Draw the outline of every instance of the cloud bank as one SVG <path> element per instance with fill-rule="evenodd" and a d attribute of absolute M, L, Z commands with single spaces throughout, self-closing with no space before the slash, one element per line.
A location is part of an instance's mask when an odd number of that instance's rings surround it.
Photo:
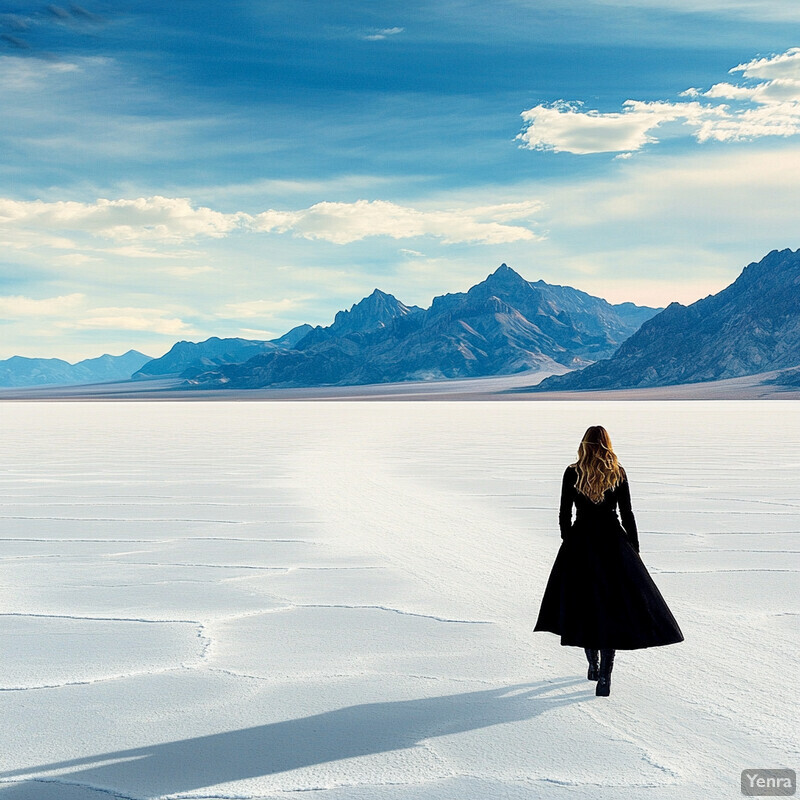
<path fill-rule="evenodd" d="M 431 236 L 438 237 L 446 243 L 478 243 L 493 244 L 541 238 L 527 227 L 505 224 L 511 221 L 529 218 L 541 208 L 541 204 L 535 201 L 460 209 L 423 211 L 385 201 L 359 200 L 353 203 L 321 202 L 301 211 L 289 212 L 269 210 L 256 216 L 253 221 L 253 229 L 281 233 L 291 232 L 300 237 L 313 240 L 319 239 L 338 244 L 347 244 L 373 236 L 386 236 L 397 239 Z"/>
<path fill-rule="evenodd" d="M 0 198 L 0 229 L 54 232 L 77 232 L 122 242 L 155 241 L 171 243 L 187 241 L 201 237 L 222 238 L 237 230 L 257 233 L 292 234 L 297 237 L 343 245 L 376 236 L 400 239 L 433 236 L 447 243 L 471 243 L 496 244 L 541 238 L 526 226 L 508 223 L 530 219 L 542 206 L 536 201 L 443 210 L 421 210 L 384 201 L 322 202 L 298 211 L 271 209 L 254 215 L 244 212 L 224 213 L 205 207 L 195 207 L 188 198 L 171 198 L 156 196 L 148 198 L 108 200 L 100 199 L 93 203 L 67 202 L 22 201 Z"/>
<path fill-rule="evenodd" d="M 658 141 L 654 133 L 662 125 L 676 123 L 689 130 L 698 142 L 717 141 L 724 142 L 749 140 L 769 136 L 787 137 L 800 132 L 800 48 L 792 48 L 781 54 L 757 59 L 733 67 L 728 73 L 741 75 L 738 82 L 721 82 L 704 91 L 693 87 L 682 92 L 678 101 L 648 101 L 627 100 L 619 112 L 585 111 L 582 103 L 560 101 L 536 106 L 521 113 L 526 128 L 518 136 L 523 148 L 580 154 L 608 152 L 631 153 Z"/>

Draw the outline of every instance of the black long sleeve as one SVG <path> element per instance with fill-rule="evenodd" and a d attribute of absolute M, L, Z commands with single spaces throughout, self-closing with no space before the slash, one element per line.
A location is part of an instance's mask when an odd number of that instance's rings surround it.
<path fill-rule="evenodd" d="M 639 553 L 639 546 L 637 526 L 632 509 L 629 484 L 626 477 L 617 489 L 618 500 L 618 504 L 622 525 L 629 541 L 636 552 Z"/>
<path fill-rule="evenodd" d="M 572 527 L 572 519 L 573 491 L 575 476 L 574 471 L 568 467 L 565 471 L 563 476 L 559 511 L 559 526 L 562 540 L 566 538 Z"/>

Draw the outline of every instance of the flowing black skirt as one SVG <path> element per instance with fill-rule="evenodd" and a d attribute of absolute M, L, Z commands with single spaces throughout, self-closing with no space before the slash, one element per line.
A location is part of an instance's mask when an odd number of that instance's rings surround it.
<path fill-rule="evenodd" d="M 627 540 L 622 530 L 583 530 L 575 525 L 560 547 L 549 577 L 534 630 L 551 632 L 561 636 L 561 645 L 628 650 L 666 645 L 683 641 L 684 637 L 675 619 L 641 559 Z"/>

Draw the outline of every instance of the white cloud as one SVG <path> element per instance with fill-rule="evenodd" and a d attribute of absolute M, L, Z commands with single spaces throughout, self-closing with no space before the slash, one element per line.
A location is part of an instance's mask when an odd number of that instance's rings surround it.
<path fill-rule="evenodd" d="M 52 231 L 77 231 L 125 242 L 141 240 L 155 240 L 165 242 L 179 242 L 202 236 L 217 238 L 225 236 L 246 221 L 247 215 L 240 213 L 226 214 L 204 207 L 192 207 L 190 199 L 155 196 L 147 198 L 110 200 L 99 199 L 93 203 L 69 201 L 46 202 L 38 200 L 22 201 L 0 198 L 0 228 L 22 228 Z"/>
<path fill-rule="evenodd" d="M 369 41 L 376 41 L 383 40 L 389 37 L 398 35 L 406 30 L 402 27 L 391 27 L 375 30 L 374 32 L 362 36 L 363 39 Z"/>
<path fill-rule="evenodd" d="M 694 89 L 693 97 L 701 96 L 713 98 L 740 100 L 752 100 L 756 90 L 751 87 L 738 86 L 728 83 L 714 84 L 707 92 L 700 92 Z M 688 94 L 689 90 L 680 94 L 684 95 Z"/>
<path fill-rule="evenodd" d="M 741 72 L 745 78 L 750 78 L 767 80 L 786 79 L 800 80 L 800 47 L 793 47 L 781 54 L 755 59 L 732 68 L 730 72 Z"/>
<path fill-rule="evenodd" d="M 0 59 L 0 84 L 4 91 L 26 92 L 50 83 L 54 79 L 67 74 L 81 72 L 84 66 L 103 66 L 107 59 L 99 58 L 82 58 L 72 62 L 15 56 L 3 55 Z"/>
<path fill-rule="evenodd" d="M 312 240 L 319 239 L 338 244 L 347 244 L 373 236 L 387 236 L 397 239 L 431 236 L 438 237 L 446 243 L 464 242 L 494 244 L 525 240 L 532 241 L 542 238 L 525 226 L 504 224 L 512 220 L 529 218 L 541 206 L 534 201 L 492 206 L 442 210 L 421 210 L 384 201 L 359 200 L 353 203 L 323 202 L 299 211 L 267 211 L 254 216 L 253 229 L 281 233 L 291 232 L 300 237 Z"/>
<path fill-rule="evenodd" d="M 495 222 L 507 222 L 532 218 L 542 210 L 543 206 L 540 200 L 525 200 L 517 202 L 512 202 L 474 207 L 468 210 L 470 215 L 476 218 L 490 219 Z"/>
<path fill-rule="evenodd" d="M 437 210 L 421 210 L 385 201 L 321 202 L 297 211 L 267 210 L 254 216 L 244 212 L 222 213 L 206 207 L 194 207 L 189 199 L 156 196 L 147 198 L 110 200 L 99 199 L 93 203 L 70 201 L 22 201 L 0 197 L 0 231 L 14 232 L 17 247 L 31 247 L 31 240 L 56 248 L 74 250 L 81 249 L 77 243 L 64 238 L 46 239 L 55 231 L 68 231 L 114 240 L 124 245 L 113 252 L 133 257 L 157 257 L 164 254 L 140 247 L 139 241 L 178 243 L 203 237 L 222 238 L 237 230 L 267 233 L 292 233 L 301 238 L 347 244 L 373 236 L 387 236 L 398 239 L 426 236 L 438 237 L 446 243 L 468 242 L 493 244 L 524 240 L 534 241 L 540 238 L 526 226 L 507 223 L 531 218 L 540 209 L 540 203 L 529 201 L 501 205 Z"/>
<path fill-rule="evenodd" d="M 525 111 L 521 115 L 528 128 L 518 136 L 526 148 L 581 154 L 638 150 L 646 144 L 657 141 L 650 133 L 661 124 L 698 115 L 700 108 L 698 103 L 675 104 L 662 102 L 646 103 L 628 100 L 624 103 L 622 112 L 603 113 L 593 110 L 583 111 L 582 104 L 559 101 L 549 105 L 540 105 Z"/>
<path fill-rule="evenodd" d="M 85 296 L 81 293 L 72 293 L 72 294 L 40 299 L 36 299 L 23 296 L 0 296 L 0 316 L 9 319 L 28 317 L 61 316 L 74 310 L 84 304 Z"/>
<path fill-rule="evenodd" d="M 568 103 L 562 100 L 547 104 L 540 104 L 521 113 L 526 128 L 517 137 L 527 149 L 583 154 L 609 152 L 634 152 L 657 140 L 653 132 L 667 123 L 679 123 L 690 129 L 699 142 L 749 140 L 766 136 L 790 136 L 800 132 L 800 48 L 793 48 L 781 54 L 757 59 L 731 68 L 730 73 L 741 73 L 744 84 L 720 82 L 704 92 L 696 88 L 690 88 L 679 94 L 687 100 L 650 102 L 627 100 L 619 112 L 604 112 L 584 109 L 581 103 Z"/>
<path fill-rule="evenodd" d="M 89 248 L 91 252 L 114 256 L 120 256 L 127 259 L 185 259 L 195 257 L 196 251 L 192 249 L 165 249 L 161 247 L 156 248 L 140 244 L 127 244 L 119 246 Z"/>

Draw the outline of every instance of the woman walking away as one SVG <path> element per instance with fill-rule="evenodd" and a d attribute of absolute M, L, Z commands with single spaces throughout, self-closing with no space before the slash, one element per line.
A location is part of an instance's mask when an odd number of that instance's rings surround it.
<path fill-rule="evenodd" d="M 639 556 L 638 536 L 627 477 L 612 448 L 608 433 L 601 425 L 588 428 L 579 446 L 577 462 L 567 467 L 563 476 L 559 515 L 562 543 L 555 560 L 545 589 L 535 630 L 555 633 L 561 637 L 561 645 L 583 647 L 589 663 L 588 679 L 597 681 L 596 696 L 610 695 L 610 679 L 616 649 L 629 650 L 679 643 L 684 640 L 681 630 Z M 572 506 L 576 507 L 576 519 L 572 521 Z"/>

